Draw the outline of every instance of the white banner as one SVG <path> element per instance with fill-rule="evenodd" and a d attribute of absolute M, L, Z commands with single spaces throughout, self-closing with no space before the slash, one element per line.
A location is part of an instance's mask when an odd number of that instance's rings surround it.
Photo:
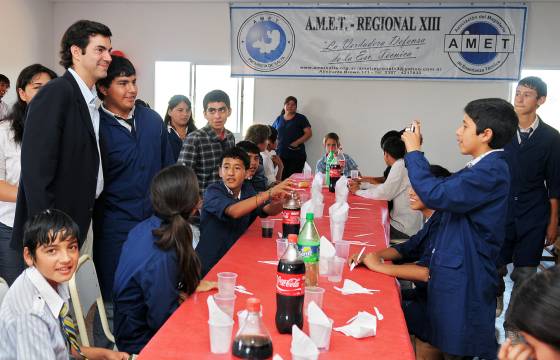
<path fill-rule="evenodd" d="M 292 5 L 264 6 L 238 3 L 230 5 L 231 31 L 231 50 L 232 76 L 273 77 L 417 79 L 480 80 L 518 80 L 520 73 L 523 55 L 527 13 L 527 6 L 520 4 L 487 5 L 473 4 L 394 4 Z"/>

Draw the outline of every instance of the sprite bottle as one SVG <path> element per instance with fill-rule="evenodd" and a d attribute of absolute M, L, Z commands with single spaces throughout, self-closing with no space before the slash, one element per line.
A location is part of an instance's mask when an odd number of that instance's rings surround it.
<path fill-rule="evenodd" d="M 306 213 L 306 221 L 299 234 L 297 244 L 300 255 L 304 262 L 306 271 L 305 274 L 305 286 L 317 286 L 318 282 L 320 249 L 320 237 L 314 222 L 314 217 L 313 213 Z"/>

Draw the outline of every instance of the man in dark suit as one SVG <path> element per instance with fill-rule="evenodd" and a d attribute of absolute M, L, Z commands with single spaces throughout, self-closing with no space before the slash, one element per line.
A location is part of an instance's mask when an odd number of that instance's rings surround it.
<path fill-rule="evenodd" d="M 95 84 L 99 79 L 106 77 L 108 67 L 111 61 L 111 32 L 107 26 L 93 21 L 80 20 L 69 27 L 63 36 L 61 43 L 60 62 L 67 70 L 63 76 L 52 81 L 42 88 L 29 105 L 21 151 L 21 174 L 11 246 L 16 249 L 22 249 L 23 226 L 28 218 L 47 208 L 55 208 L 66 212 L 78 225 L 80 230 L 79 243 L 81 247 L 88 233 L 95 199 L 103 190 L 103 180 L 99 152 L 99 123 L 98 102 Z"/>

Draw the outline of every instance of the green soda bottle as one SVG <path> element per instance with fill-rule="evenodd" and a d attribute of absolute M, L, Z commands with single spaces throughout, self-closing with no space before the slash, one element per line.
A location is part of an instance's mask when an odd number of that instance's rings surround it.
<path fill-rule="evenodd" d="M 306 221 L 301 230 L 298 237 L 298 249 L 305 264 L 306 271 L 305 276 L 305 286 L 317 286 L 318 282 L 320 249 L 320 237 L 314 222 L 314 217 L 313 213 L 306 213 Z"/>
<path fill-rule="evenodd" d="M 330 172 L 331 164 L 333 164 L 336 162 L 336 158 L 334 154 L 334 151 L 330 151 L 327 157 L 326 162 L 325 177 L 327 186 L 330 187 L 330 183 L 331 181 L 330 176 Z"/>

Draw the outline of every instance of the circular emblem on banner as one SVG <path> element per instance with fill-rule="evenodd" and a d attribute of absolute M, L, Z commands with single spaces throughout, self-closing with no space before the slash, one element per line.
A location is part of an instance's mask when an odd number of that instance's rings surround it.
<path fill-rule="evenodd" d="M 266 72 L 277 70 L 286 64 L 292 55 L 295 45 L 295 37 L 293 29 L 289 22 L 282 16 L 273 12 L 264 11 L 254 14 L 244 21 L 239 30 L 237 40 L 237 47 L 240 57 L 248 66 L 257 71 Z"/>
<path fill-rule="evenodd" d="M 514 53 L 515 36 L 512 34 L 508 25 L 500 16 L 489 12 L 475 12 L 465 16 L 457 21 L 453 26 L 449 34 L 445 34 L 445 52 L 447 52 L 450 59 L 457 68 L 466 73 L 476 75 L 482 75 L 490 73 L 501 67 L 506 61 L 510 53 Z"/>

